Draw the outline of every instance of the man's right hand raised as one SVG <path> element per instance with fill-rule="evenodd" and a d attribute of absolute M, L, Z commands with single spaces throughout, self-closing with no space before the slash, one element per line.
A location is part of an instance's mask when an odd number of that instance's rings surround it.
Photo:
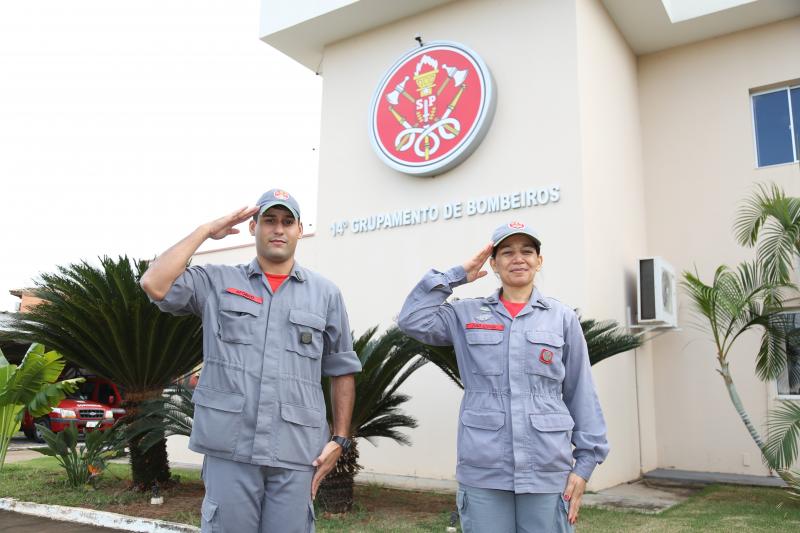
<path fill-rule="evenodd" d="M 246 221 L 258 212 L 259 207 L 253 206 L 240 208 L 228 214 L 204 225 L 204 227 L 207 232 L 207 236 L 214 240 L 218 240 L 232 234 L 237 234 L 241 231 L 234 227 Z"/>
<path fill-rule="evenodd" d="M 203 242 L 209 238 L 217 240 L 240 232 L 235 226 L 247 220 L 258 212 L 258 207 L 243 207 L 227 215 L 197 227 L 192 233 L 168 249 L 154 260 L 142 277 L 140 283 L 144 291 L 155 301 L 163 300 L 177 278 L 186 268 L 187 263 Z"/>

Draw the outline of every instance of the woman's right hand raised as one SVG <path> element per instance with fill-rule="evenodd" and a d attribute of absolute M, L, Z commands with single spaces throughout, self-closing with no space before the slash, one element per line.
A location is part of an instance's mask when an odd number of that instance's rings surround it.
<path fill-rule="evenodd" d="M 238 234 L 239 230 L 234 227 L 247 220 L 257 213 L 259 208 L 255 206 L 240 208 L 235 211 L 206 224 L 205 226 L 207 231 L 208 237 L 215 240 L 221 239 L 231 234 Z"/>
<path fill-rule="evenodd" d="M 493 248 L 493 244 L 488 242 L 474 257 L 467 261 L 462 265 L 466 273 L 466 281 L 469 283 L 487 275 L 487 271 L 481 269 L 491 255 Z"/>

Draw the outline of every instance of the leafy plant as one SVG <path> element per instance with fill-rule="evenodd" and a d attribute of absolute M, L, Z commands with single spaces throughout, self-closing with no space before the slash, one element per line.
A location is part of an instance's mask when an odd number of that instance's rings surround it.
<path fill-rule="evenodd" d="M 35 449 L 40 453 L 54 457 L 66 472 L 68 485 L 75 487 L 82 486 L 99 477 L 106 468 L 108 461 L 123 454 L 125 446 L 124 431 L 119 423 L 105 430 L 94 430 L 85 434 L 85 444 L 81 447 L 78 442 L 78 431 L 74 422 L 58 434 L 43 425 L 38 425 L 47 446 Z"/>
<path fill-rule="evenodd" d="M 46 352 L 43 344 L 34 343 L 30 346 L 20 366 L 9 364 L 0 350 L 0 471 L 3 466 L 11 438 L 18 429 L 26 407 L 33 417 L 44 416 L 67 395 L 75 391 L 84 378 L 57 381 L 64 367 L 65 363 L 60 354 L 55 351 Z"/>

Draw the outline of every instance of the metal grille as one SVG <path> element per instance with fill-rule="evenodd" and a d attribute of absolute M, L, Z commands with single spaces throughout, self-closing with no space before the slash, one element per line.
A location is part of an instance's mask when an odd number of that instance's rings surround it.
<path fill-rule="evenodd" d="M 79 414 L 80 418 L 84 419 L 89 418 L 104 418 L 104 410 L 87 409 L 85 410 L 79 410 Z"/>

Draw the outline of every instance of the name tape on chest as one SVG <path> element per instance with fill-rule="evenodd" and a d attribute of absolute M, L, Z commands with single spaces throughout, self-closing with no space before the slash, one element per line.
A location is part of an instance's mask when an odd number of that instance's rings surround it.
<path fill-rule="evenodd" d="M 466 329 L 474 329 L 487 330 L 502 331 L 504 330 L 504 326 L 505 325 L 501 324 L 481 323 L 477 322 L 466 323 Z"/>
<path fill-rule="evenodd" d="M 263 299 L 260 297 L 249 293 L 240 289 L 232 288 L 226 288 L 226 292 L 243 297 L 259 304 L 263 304 Z"/>

